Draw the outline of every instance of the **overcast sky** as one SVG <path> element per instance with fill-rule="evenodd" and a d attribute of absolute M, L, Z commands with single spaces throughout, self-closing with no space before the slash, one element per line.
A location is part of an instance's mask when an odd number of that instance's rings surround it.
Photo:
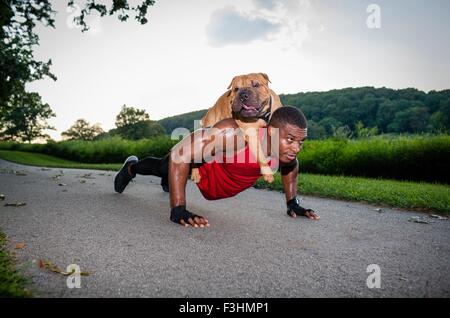
<path fill-rule="evenodd" d="M 450 0 L 279 0 L 156 0 L 156 4 L 149 8 L 149 22 L 143 26 L 131 19 L 123 24 L 114 17 L 99 18 L 94 15 L 87 18 L 92 29 L 84 34 L 71 23 L 74 13 L 65 6 L 66 1 L 54 1 L 56 11 L 56 29 L 37 27 L 41 46 L 35 50 L 35 57 L 42 60 L 53 59 L 52 71 L 58 78 L 57 82 L 47 79 L 27 85 L 28 91 L 38 91 L 58 116 L 50 121 L 58 130 L 49 132 L 52 138 L 59 140 L 61 132 L 67 129 L 80 117 L 92 123 L 100 123 L 105 130 L 113 128 L 115 118 L 123 104 L 145 109 L 153 120 L 210 107 L 225 90 L 233 76 L 253 72 L 264 72 L 269 75 L 272 88 L 278 93 L 293 93 L 365 86 L 400 88 L 414 87 L 426 91 L 450 88 Z M 381 20 L 376 20 L 376 13 L 369 4 L 378 4 Z"/>

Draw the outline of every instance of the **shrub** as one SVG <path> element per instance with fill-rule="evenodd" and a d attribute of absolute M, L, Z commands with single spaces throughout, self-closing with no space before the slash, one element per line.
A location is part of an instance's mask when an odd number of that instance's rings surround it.
<path fill-rule="evenodd" d="M 427 136 L 417 135 L 415 136 L 378 136 L 361 140 L 329 139 L 321 141 L 315 140 L 305 142 L 303 151 L 299 154 L 300 168 L 301 172 L 331 175 L 343 175 L 418 181 L 425 181 L 450 183 L 450 135 Z M 161 157 L 168 153 L 176 142 L 167 136 L 161 136 L 135 141 L 125 140 L 117 136 L 94 141 L 73 141 L 51 142 L 44 144 L 25 144 L 5 142 L 0 142 L 0 149 L 15 150 L 44 153 L 71 160 L 88 163 L 119 163 L 132 153 L 140 158 L 148 156 Z"/>
<path fill-rule="evenodd" d="M 330 139 L 322 141 L 306 141 L 303 151 L 298 155 L 302 171 L 320 174 L 377 177 L 405 180 L 414 180 L 433 181 L 449 183 L 450 179 L 450 135 L 438 135 L 436 136 L 424 136 L 376 137 L 360 140 L 336 140 Z"/>

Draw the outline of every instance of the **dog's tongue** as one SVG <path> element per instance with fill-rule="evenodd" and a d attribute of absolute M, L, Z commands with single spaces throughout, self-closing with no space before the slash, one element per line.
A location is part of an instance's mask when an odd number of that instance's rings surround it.
<path fill-rule="evenodd" d="M 243 104 L 242 103 L 243 108 L 247 110 L 256 110 L 256 107 L 254 106 Z"/>

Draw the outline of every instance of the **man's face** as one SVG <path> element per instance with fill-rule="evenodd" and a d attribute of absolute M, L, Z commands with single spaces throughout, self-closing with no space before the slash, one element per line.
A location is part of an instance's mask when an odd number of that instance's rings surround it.
<path fill-rule="evenodd" d="M 301 151 L 303 143 L 307 136 L 307 129 L 292 125 L 289 124 L 279 129 L 279 161 L 285 163 L 289 163 L 296 159 L 297 154 Z"/>

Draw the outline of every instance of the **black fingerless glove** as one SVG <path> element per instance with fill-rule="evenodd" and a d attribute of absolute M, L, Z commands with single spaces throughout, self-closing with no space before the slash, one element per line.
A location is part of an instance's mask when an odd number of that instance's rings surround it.
<path fill-rule="evenodd" d="M 197 217 L 201 218 L 201 216 L 199 216 L 186 210 L 186 206 L 182 205 L 172 208 L 171 211 L 170 220 L 180 225 L 180 221 L 183 220 L 186 224 L 190 224 L 189 223 L 188 221 L 191 217 L 193 221 L 195 217 Z"/>
<path fill-rule="evenodd" d="M 297 215 L 305 215 L 305 213 L 307 210 L 299 205 L 299 199 L 296 197 L 294 197 L 294 198 L 288 201 L 287 204 L 287 214 L 292 217 L 294 212 Z"/>

